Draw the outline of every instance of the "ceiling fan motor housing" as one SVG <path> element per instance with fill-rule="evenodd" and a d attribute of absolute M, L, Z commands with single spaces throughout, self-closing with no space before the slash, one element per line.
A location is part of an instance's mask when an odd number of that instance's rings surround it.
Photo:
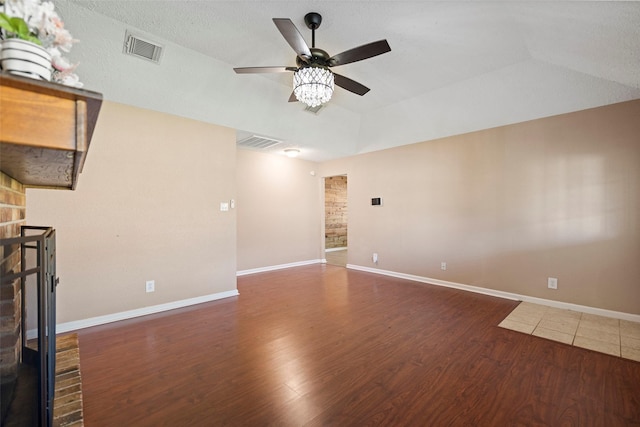
<path fill-rule="evenodd" d="M 315 66 L 319 66 L 328 67 L 329 63 L 329 58 L 330 58 L 329 54 L 325 51 L 321 49 L 317 48 L 309 48 L 312 55 L 308 62 L 304 62 L 300 57 L 296 57 L 296 63 L 298 67 L 302 67 L 310 65 Z"/>

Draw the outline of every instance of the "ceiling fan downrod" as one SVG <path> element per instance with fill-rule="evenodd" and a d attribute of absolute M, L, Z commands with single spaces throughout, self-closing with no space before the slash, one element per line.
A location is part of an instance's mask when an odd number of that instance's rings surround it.
<path fill-rule="evenodd" d="M 312 30 L 312 48 L 315 48 L 315 30 L 320 27 L 322 20 L 322 16 L 318 13 L 314 12 L 310 12 L 305 15 L 304 20 L 307 27 Z"/>

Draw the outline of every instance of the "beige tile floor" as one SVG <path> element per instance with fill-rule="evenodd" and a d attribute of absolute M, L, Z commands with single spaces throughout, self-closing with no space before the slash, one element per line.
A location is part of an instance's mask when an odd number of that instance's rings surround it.
<path fill-rule="evenodd" d="M 611 318 L 524 302 L 521 302 L 499 325 L 500 327 L 560 342 L 578 347 L 584 348 L 640 362 L 640 323 L 630 321 Z"/>

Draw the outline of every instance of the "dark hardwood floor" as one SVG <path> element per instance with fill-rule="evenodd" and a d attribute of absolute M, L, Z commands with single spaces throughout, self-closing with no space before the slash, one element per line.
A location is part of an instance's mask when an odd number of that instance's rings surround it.
<path fill-rule="evenodd" d="M 500 328 L 496 325 L 519 303 L 507 300 L 324 265 L 313 265 L 240 277 L 238 281 L 240 296 L 164 313 L 79 331 L 86 426 L 304 426 L 386 425 L 395 426 L 640 426 L 640 363 L 598 353 Z"/>

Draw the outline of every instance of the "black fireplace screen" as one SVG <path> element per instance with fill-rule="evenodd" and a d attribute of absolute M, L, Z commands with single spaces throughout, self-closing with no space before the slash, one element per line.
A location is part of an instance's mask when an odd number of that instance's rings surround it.
<path fill-rule="evenodd" d="M 56 253 L 55 230 L 49 227 L 22 226 L 20 237 L 1 239 L 0 245 L 6 253 L 19 245 L 21 261 L 20 271 L 16 272 L 11 271 L 0 279 L 0 283 L 4 286 L 20 281 L 20 294 L 21 312 L 20 331 L 21 339 L 19 344 L 21 357 L 18 364 L 35 368 L 37 381 L 32 387 L 16 387 L 11 391 L 12 401 L 25 401 L 25 397 L 17 395 L 23 393 L 36 394 L 30 398 L 26 397 L 26 401 L 37 402 L 37 409 L 30 408 L 30 412 L 38 415 L 34 425 L 49 427 L 53 425 L 53 408 L 55 388 L 56 326 L 56 312 L 55 307 L 57 279 L 56 274 Z M 9 402 L 6 412 L 2 414 L 5 422 L 11 418 L 23 416 L 24 407 L 17 409 Z M 20 374 L 29 370 L 17 369 L 16 385 L 21 382 Z"/>

